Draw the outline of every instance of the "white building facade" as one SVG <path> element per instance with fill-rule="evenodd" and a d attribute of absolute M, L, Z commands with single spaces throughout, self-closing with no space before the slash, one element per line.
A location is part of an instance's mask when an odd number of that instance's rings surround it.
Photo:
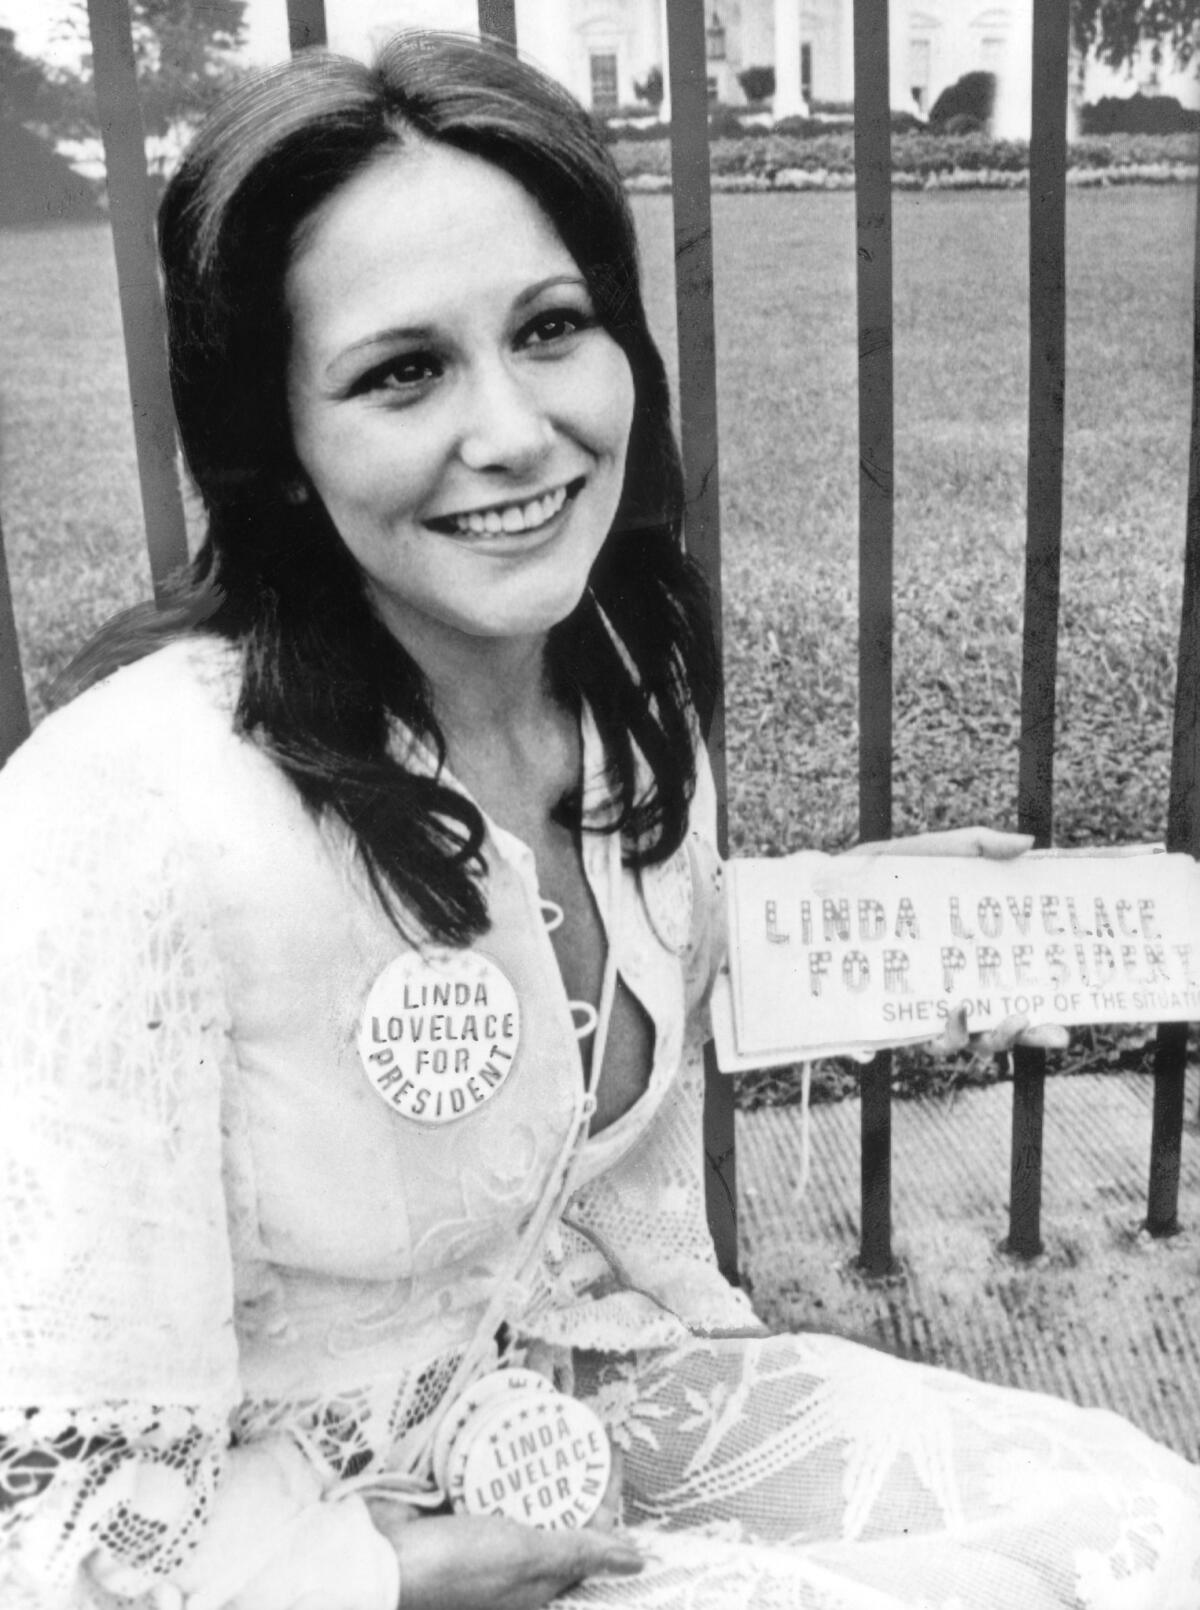
<path fill-rule="evenodd" d="M 992 128 L 998 136 L 1028 138 L 1032 87 L 1032 0 L 890 0 L 891 105 L 927 115 L 941 92 L 968 71 L 983 70 L 996 74 L 998 89 Z M 853 99 L 853 0 L 710 0 L 707 10 L 709 90 L 714 100 L 737 106 L 746 100 L 737 78 L 746 68 L 768 66 L 775 71 L 774 117 L 802 114 L 814 105 L 849 106 Z M 515 0 L 521 47 L 561 79 L 583 102 L 602 112 L 633 106 L 650 70 L 666 63 L 665 0 Z M 1131 69 L 1117 73 L 1092 62 L 1072 82 L 1075 102 L 1135 92 L 1173 94 L 1188 106 L 1200 106 L 1200 81 L 1195 70 L 1154 64 L 1148 47 Z"/>
<path fill-rule="evenodd" d="M 734 106 L 746 101 L 737 79 L 747 67 L 772 67 L 775 75 L 774 117 L 805 113 L 812 105 L 849 106 L 853 99 L 853 25 L 851 0 L 719 0 L 708 7 L 709 89 L 714 99 Z M 971 69 L 994 71 L 1002 87 L 996 118 L 998 132 L 1017 132 L 1023 119 L 1027 129 L 1030 88 L 1031 0 L 997 4 L 982 0 L 890 0 L 892 106 L 927 112 L 943 89 Z M 516 0 L 518 32 L 522 49 L 553 72 L 586 104 L 604 112 L 632 106 L 650 68 L 665 64 L 665 0 Z"/>
<path fill-rule="evenodd" d="M 1001 137 L 1028 138 L 1032 80 L 1032 0 L 890 0 L 891 107 L 927 114 L 942 91 L 968 71 L 994 72 L 999 83 L 992 129 Z M 708 87 L 713 100 L 731 106 L 745 103 L 738 76 L 750 67 L 771 67 L 775 74 L 774 118 L 806 113 L 813 105 L 849 107 L 853 100 L 853 0 L 707 0 Z M 636 93 L 654 69 L 666 69 L 666 0 L 516 0 L 517 31 L 521 52 L 547 69 L 585 104 L 602 113 L 648 107 Z M 333 47 L 360 51 L 397 26 L 475 27 L 476 0 L 327 0 Z M 1200 106 L 1200 82 L 1194 67 L 1184 72 L 1153 64 L 1148 48 L 1133 69 L 1117 74 L 1092 63 L 1072 80 L 1075 101 L 1142 92 L 1175 94 L 1185 105 Z M 659 114 L 669 118 L 669 101 Z"/>

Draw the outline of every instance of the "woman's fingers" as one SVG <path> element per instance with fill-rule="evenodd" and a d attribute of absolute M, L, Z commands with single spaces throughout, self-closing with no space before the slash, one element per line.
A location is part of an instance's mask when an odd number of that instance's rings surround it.
<path fill-rule="evenodd" d="M 998 1054 L 1009 1052 L 1014 1046 L 1045 1049 L 1064 1049 L 1069 1043 L 1069 1031 L 1060 1025 L 1049 1024 L 1031 1025 L 1028 1016 L 1016 1014 L 1007 1017 L 993 1029 L 977 1036 L 977 1050 Z"/>
<path fill-rule="evenodd" d="M 543 1533 L 539 1535 L 560 1539 L 561 1543 L 574 1545 L 573 1551 L 568 1550 L 569 1570 L 578 1572 L 568 1578 L 574 1580 L 594 1574 L 632 1575 L 642 1571 L 645 1562 L 639 1550 L 622 1534 L 599 1531 L 589 1527 L 573 1532 Z"/>
<path fill-rule="evenodd" d="M 1032 1027 L 1021 1034 L 1015 1044 L 1029 1048 L 1052 1050 L 1064 1050 L 1070 1045 L 1070 1030 L 1062 1025 L 1046 1024 Z"/>
<path fill-rule="evenodd" d="M 941 1035 L 929 1043 L 928 1049 L 937 1056 L 952 1055 L 967 1049 L 977 1054 L 1005 1054 L 1015 1046 L 1053 1050 L 1065 1049 L 1069 1043 L 1069 1031 L 1061 1025 L 1051 1024 L 1031 1025 L 1027 1014 L 1010 1014 L 993 1028 L 974 1035 L 970 1033 L 968 1009 L 964 1003 L 952 1009 Z"/>
<path fill-rule="evenodd" d="M 979 1053 L 997 1055 L 1007 1053 L 1025 1032 L 1032 1032 L 1028 1016 L 1023 1014 L 1010 1014 L 992 1029 L 983 1031 L 974 1037 L 972 1049 Z"/>
<path fill-rule="evenodd" d="M 1002 831 L 982 826 L 970 826 L 963 828 L 932 832 L 883 841 L 874 841 L 853 846 L 846 854 L 963 857 L 979 857 L 997 860 L 1014 859 L 1032 848 L 1034 840 L 1031 835 Z"/>
<path fill-rule="evenodd" d="M 969 1046 L 968 1008 L 961 1004 L 952 1009 L 941 1034 L 934 1040 L 929 1043 L 929 1049 L 936 1055 L 942 1056 L 956 1054 Z"/>
<path fill-rule="evenodd" d="M 430 1516 L 391 1530 L 389 1534 L 399 1556 L 404 1610 L 540 1610 L 566 1588 L 592 1575 L 634 1575 L 644 1567 L 642 1555 L 623 1535 L 590 1528 L 568 1531 L 547 1531 L 494 1517 Z"/>

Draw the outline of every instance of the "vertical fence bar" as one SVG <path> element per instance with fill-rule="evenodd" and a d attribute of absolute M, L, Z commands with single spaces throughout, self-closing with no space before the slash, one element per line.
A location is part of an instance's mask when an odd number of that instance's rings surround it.
<path fill-rule="evenodd" d="M 1034 0 L 1032 126 L 1030 157 L 1030 367 L 1026 561 L 1018 795 L 1018 824 L 1042 846 L 1051 842 L 1053 823 L 1053 769 L 1063 492 L 1066 307 L 1065 260 L 1069 0 Z M 1008 1251 L 1023 1258 L 1039 1254 L 1043 1153 L 1045 1052 L 1022 1048 L 1015 1051 Z"/>
<path fill-rule="evenodd" d="M 517 44 L 515 0 L 478 0 L 478 12 L 480 36 L 492 38 L 515 52 Z"/>
<path fill-rule="evenodd" d="M 891 835 L 892 781 L 894 439 L 892 206 L 888 12 L 887 0 L 855 0 L 855 171 L 856 177 L 859 426 L 859 770 L 860 833 L 864 839 L 884 839 Z"/>
<path fill-rule="evenodd" d="M 1034 1048 L 1018 1047 L 1013 1050 L 1013 1097 L 1010 1168 L 1009 1232 L 1004 1246 L 1009 1253 L 1022 1258 L 1035 1258 L 1042 1250 L 1040 1231 L 1042 1185 L 1046 1052 Z"/>
<path fill-rule="evenodd" d="M 328 41 L 324 0 L 287 0 L 287 10 L 290 53 L 295 54 L 306 48 L 326 46 Z"/>
<path fill-rule="evenodd" d="M 859 835 L 865 840 L 891 837 L 892 780 L 894 444 L 892 205 L 888 0 L 854 0 L 855 171 L 856 183 L 859 429 Z M 883 1274 L 891 1268 L 891 1057 L 884 1052 L 861 1075 L 861 1267 L 870 1274 Z"/>
<path fill-rule="evenodd" d="M 1180 1229 L 1178 1213 L 1185 1106 L 1186 1059 L 1188 1028 L 1187 1023 L 1163 1023 L 1158 1027 L 1154 1061 L 1154 1090 L 1147 1204 L 1146 1228 L 1155 1238 L 1173 1235 Z"/>
<path fill-rule="evenodd" d="M 708 109 L 705 6 L 702 0 L 667 0 L 667 51 L 672 112 L 671 137 L 676 295 L 679 356 L 680 420 L 686 496 L 686 529 L 688 548 L 703 568 L 711 587 L 719 648 L 721 643 L 721 573 L 719 475 L 711 197 L 708 139 Z M 718 1074 L 710 1057 L 707 1063 L 705 1126 L 709 1218 L 722 1270 L 731 1280 L 737 1277 L 736 1185 L 732 1081 Z M 726 787 L 724 697 L 720 691 L 709 743 L 719 802 L 722 850 L 726 848 Z"/>
<path fill-rule="evenodd" d="M 30 724 L 2 530 L 0 530 L 0 767 L 29 733 Z"/>
<path fill-rule="evenodd" d="M 1200 856 L 1200 194 L 1198 190 L 1193 275 L 1193 388 L 1184 564 L 1184 580 L 1175 702 L 1167 838 L 1167 849 Z M 1177 1231 L 1185 1094 L 1187 1024 L 1164 1024 L 1159 1027 L 1155 1056 L 1155 1083 L 1146 1225 L 1152 1235 L 1165 1236 Z"/>
<path fill-rule="evenodd" d="M 165 320 L 157 272 L 151 191 L 146 166 L 144 136 L 137 86 L 128 0 L 88 0 L 95 87 L 105 154 L 107 184 L 142 503 L 151 571 L 158 597 L 171 573 L 188 560 L 187 537 L 177 466 L 174 420 L 167 370 Z"/>

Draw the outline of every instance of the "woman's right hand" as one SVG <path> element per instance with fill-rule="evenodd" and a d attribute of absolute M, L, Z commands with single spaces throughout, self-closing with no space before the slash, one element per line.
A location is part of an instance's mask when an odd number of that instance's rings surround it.
<path fill-rule="evenodd" d="M 636 1549 L 620 1536 L 591 1526 L 575 1530 L 547 1531 L 495 1517 L 445 1516 L 402 1518 L 393 1504 L 367 1500 L 375 1526 L 392 1541 L 400 1561 L 402 1610 L 540 1610 L 565 1589 L 591 1575 L 634 1575 L 645 1563 Z"/>

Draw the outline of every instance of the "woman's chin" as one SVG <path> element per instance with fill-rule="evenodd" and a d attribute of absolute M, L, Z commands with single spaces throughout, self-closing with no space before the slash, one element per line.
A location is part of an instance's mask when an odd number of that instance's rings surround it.
<path fill-rule="evenodd" d="M 546 636 L 575 612 L 586 589 L 587 577 L 571 586 L 556 590 L 551 594 L 514 600 L 510 607 L 492 609 L 472 627 L 467 627 L 472 635 L 488 639 L 504 639 L 525 640 Z"/>

